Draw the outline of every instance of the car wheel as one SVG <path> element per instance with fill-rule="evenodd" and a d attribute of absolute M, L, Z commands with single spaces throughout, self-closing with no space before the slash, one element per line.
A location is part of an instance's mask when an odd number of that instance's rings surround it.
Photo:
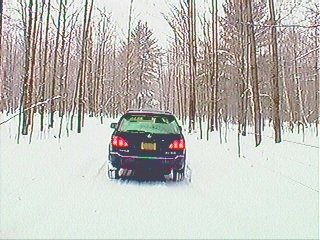
<path fill-rule="evenodd" d="M 111 168 L 110 167 L 108 164 L 107 171 L 107 172 L 109 179 L 118 179 L 120 178 L 119 169 Z"/>
<path fill-rule="evenodd" d="M 117 170 L 114 170 L 114 179 L 119 179 L 120 178 L 119 169 L 115 169 Z"/>
<path fill-rule="evenodd" d="M 181 181 L 183 180 L 185 175 L 185 171 L 184 171 L 185 169 L 184 168 L 181 170 L 173 170 L 172 175 L 172 179 L 174 182 Z"/>

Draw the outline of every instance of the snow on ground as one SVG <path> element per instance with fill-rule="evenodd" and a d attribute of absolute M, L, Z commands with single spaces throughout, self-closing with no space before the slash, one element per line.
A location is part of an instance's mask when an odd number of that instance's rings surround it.
<path fill-rule="evenodd" d="M 302 239 L 319 237 L 319 140 L 308 128 L 303 139 L 301 135 L 285 132 L 283 139 L 316 146 L 312 147 L 288 142 L 274 145 L 273 139 L 265 137 L 261 145 L 255 149 L 253 135 L 242 138 L 242 147 L 241 158 L 237 158 L 237 133 L 229 127 L 226 144 L 223 132 L 221 145 L 219 133 L 212 133 L 209 142 L 198 139 L 198 133 L 186 134 L 187 140 L 189 164 L 192 168 L 192 182 L 175 183 L 162 181 L 110 180 L 106 178 L 105 163 L 107 156 L 107 146 L 111 133 L 109 126 L 112 120 L 107 119 L 102 126 L 96 118 L 86 118 L 82 135 L 71 132 L 69 137 L 56 138 L 57 128 L 43 136 L 36 128 L 30 145 L 27 137 L 21 137 L 20 145 L 16 145 L 17 119 L 0 126 L 0 230 L 1 238 L 51 238 L 88 238 L 92 239 L 105 238 L 188 238 L 192 239 L 199 238 L 270 238 L 295 238 Z M 272 129 L 266 129 L 265 136 L 272 136 Z M 6 116 L 0 116 L 3 121 Z"/>

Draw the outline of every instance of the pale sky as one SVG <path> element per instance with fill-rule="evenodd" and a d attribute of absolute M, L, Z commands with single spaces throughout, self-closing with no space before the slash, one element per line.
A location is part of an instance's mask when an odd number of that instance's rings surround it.
<path fill-rule="evenodd" d="M 137 20 L 147 21 L 149 26 L 153 31 L 155 36 L 159 41 L 159 46 L 165 47 L 170 36 L 172 36 L 172 31 L 171 29 L 163 17 L 161 13 L 168 13 L 171 5 L 179 6 L 179 0 L 133 0 L 133 18 L 132 27 L 139 21 Z M 95 0 L 96 6 L 101 7 L 105 6 L 105 7 L 112 12 L 112 16 L 116 24 L 120 29 L 120 37 L 126 37 L 127 33 L 128 23 L 129 8 L 131 0 Z M 210 6 L 211 0 L 197 0 L 197 6 L 198 10 L 203 9 L 203 5 Z M 219 0 L 218 3 L 220 10 L 224 0 Z"/>
<path fill-rule="evenodd" d="M 170 4 L 177 4 L 180 0 L 133 0 L 133 13 L 132 26 L 135 26 L 138 20 L 147 21 L 149 26 L 153 31 L 155 36 L 159 41 L 160 45 L 166 44 L 166 42 L 171 30 L 169 26 L 166 22 L 161 14 L 169 11 Z M 129 9 L 130 0 L 96 0 L 96 6 L 101 7 L 105 6 L 107 10 L 112 12 L 112 17 L 115 21 L 116 25 L 120 30 L 120 36 L 125 38 L 127 34 Z"/>

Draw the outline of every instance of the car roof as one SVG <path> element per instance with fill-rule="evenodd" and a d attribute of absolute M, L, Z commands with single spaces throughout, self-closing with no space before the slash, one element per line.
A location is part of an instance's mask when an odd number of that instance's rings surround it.
<path fill-rule="evenodd" d="M 147 114 L 158 114 L 169 115 L 173 115 L 168 111 L 159 110 L 151 109 L 130 109 L 125 113 L 128 114 L 142 114 L 140 113 Z"/>

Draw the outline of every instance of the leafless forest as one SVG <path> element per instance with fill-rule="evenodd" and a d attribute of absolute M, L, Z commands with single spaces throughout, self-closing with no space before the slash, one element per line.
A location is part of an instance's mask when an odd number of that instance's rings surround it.
<path fill-rule="evenodd" d="M 218 131 L 223 125 L 232 124 L 238 127 L 238 137 L 247 135 L 247 126 L 253 126 L 256 146 L 262 141 L 262 132 L 266 124 L 274 128 L 275 142 L 281 142 L 281 129 L 285 127 L 291 130 L 315 127 L 318 135 L 319 115 L 319 65 L 320 5 L 318 1 L 286 1 L 262 0 L 258 1 L 242 0 L 226 0 L 223 5 L 223 15 L 218 10 L 218 0 L 207 1 L 206 12 L 199 9 L 197 0 L 181 0 L 179 4 L 171 6 L 170 12 L 163 13 L 163 17 L 172 30 L 167 49 L 160 46 L 147 22 L 132 19 L 132 5 L 139 4 L 139 0 L 130 0 L 127 18 L 128 26 L 126 39 L 119 37 L 117 28 L 108 9 L 99 9 L 94 0 L 84 0 L 82 6 L 75 6 L 72 0 L 17 0 L 17 9 L 6 9 L 6 4 L 0 0 L 0 111 L 10 117 L 19 118 L 19 134 L 30 135 L 35 128 L 46 129 L 59 126 L 66 121 L 68 130 L 81 131 L 87 117 L 116 117 L 129 108 L 154 108 L 172 111 L 192 131 L 200 126 L 201 137 L 206 138 L 210 131 Z M 297 24 L 289 22 L 298 11 L 302 22 Z M 60 126 L 60 133 L 66 130 Z"/>

